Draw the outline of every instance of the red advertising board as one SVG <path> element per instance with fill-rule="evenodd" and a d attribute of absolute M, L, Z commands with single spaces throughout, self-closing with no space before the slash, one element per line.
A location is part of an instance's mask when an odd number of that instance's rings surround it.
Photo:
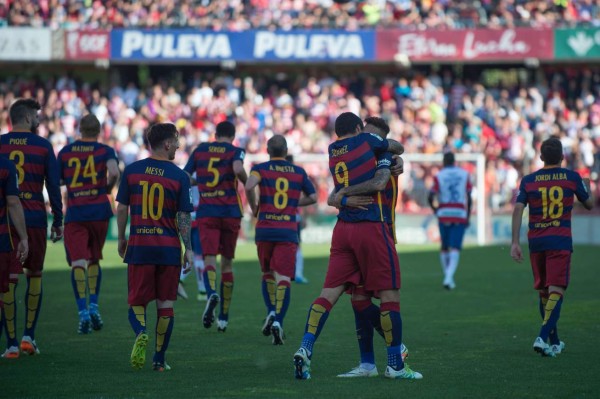
<path fill-rule="evenodd" d="M 88 31 L 69 31 L 65 32 L 65 58 L 69 60 L 84 60 L 107 59 L 110 57 L 110 36 L 108 31 L 96 30 L 90 30 Z"/>
<path fill-rule="evenodd" d="M 391 61 L 405 55 L 411 62 L 428 61 L 501 61 L 522 60 L 526 58 L 553 59 L 553 31 L 549 29 L 518 28 L 518 29 L 495 30 L 485 29 L 438 31 L 383 30 L 377 32 L 376 41 L 376 60 L 381 61 Z"/>

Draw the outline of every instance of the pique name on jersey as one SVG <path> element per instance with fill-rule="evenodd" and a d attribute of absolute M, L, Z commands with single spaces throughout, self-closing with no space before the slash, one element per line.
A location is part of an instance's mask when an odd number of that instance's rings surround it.
<path fill-rule="evenodd" d="M 209 152 L 214 153 L 224 153 L 226 152 L 226 148 L 225 147 L 215 146 L 209 146 Z"/>
<path fill-rule="evenodd" d="M 338 157 L 347 153 L 348 153 L 348 145 L 344 145 L 343 147 L 336 149 L 335 148 L 331 150 L 331 156 L 334 157 Z"/>
<path fill-rule="evenodd" d="M 165 171 L 164 170 L 164 169 L 153 167 L 146 167 L 145 172 L 145 174 L 160 176 L 164 176 Z"/>
<path fill-rule="evenodd" d="M 558 180 L 568 180 L 567 175 L 566 173 L 554 173 L 550 174 L 544 174 L 536 175 L 535 178 L 535 182 L 545 181 Z"/>
<path fill-rule="evenodd" d="M 11 138 L 9 141 L 9 145 L 27 145 L 27 138 Z"/>
<path fill-rule="evenodd" d="M 93 146 L 81 146 L 77 145 L 79 146 L 72 146 L 71 149 L 72 152 L 91 152 L 95 150 L 95 147 Z"/>
<path fill-rule="evenodd" d="M 269 170 L 272 171 L 288 173 L 295 173 L 295 170 L 293 166 L 289 166 L 285 165 L 284 166 L 276 165 L 269 165 Z"/>

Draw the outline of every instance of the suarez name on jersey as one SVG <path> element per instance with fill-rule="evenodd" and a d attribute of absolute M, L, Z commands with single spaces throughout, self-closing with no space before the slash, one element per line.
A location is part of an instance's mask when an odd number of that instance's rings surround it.
<path fill-rule="evenodd" d="M 440 223 L 467 223 L 468 217 L 467 211 L 468 203 L 468 197 L 471 193 L 472 187 L 469 177 L 468 172 L 461 168 L 456 166 L 449 166 L 443 168 L 434 179 L 434 183 L 432 191 L 438 195 L 439 206 L 436 214 Z"/>
<path fill-rule="evenodd" d="M 391 162 L 385 158 L 380 159 L 388 149 L 388 142 L 375 134 L 363 133 L 352 137 L 338 139 L 329 146 L 329 168 L 333 177 L 336 191 L 342 188 L 358 184 L 373 178 L 377 169 L 391 167 Z M 347 222 L 376 221 L 387 221 L 384 213 L 382 193 L 380 192 L 373 195 L 374 204 L 367 206 L 368 210 L 363 210 L 356 208 L 342 207 L 339 212 L 338 218 Z"/>
<path fill-rule="evenodd" d="M 243 161 L 245 154 L 244 150 L 224 142 L 201 143 L 192 153 L 184 170 L 191 175 L 195 172 L 200 196 L 197 217 L 221 217 L 242 218 L 241 200 L 237 189 L 238 182 L 233 169 L 233 164 L 235 160 Z"/>
<path fill-rule="evenodd" d="M 274 158 L 267 162 L 255 165 L 250 172 L 259 179 L 260 200 L 258 220 L 256 226 L 255 241 L 284 242 L 299 243 L 297 214 L 298 206 L 302 193 L 308 196 L 316 192 L 304 169 L 281 158 Z"/>
<path fill-rule="evenodd" d="M 18 181 L 16 169 L 13 163 L 0 157 L 0 252 L 9 252 L 13 250 L 10 231 L 8 212 L 8 205 L 6 199 L 7 196 L 19 196 Z"/>
<path fill-rule="evenodd" d="M 62 204 L 57 163 L 52 146 L 48 140 L 32 133 L 20 132 L 12 132 L 0 136 L 0 153 L 14 163 L 17 171 L 21 202 L 23 207 L 27 227 L 47 228 L 47 216 L 43 192 L 45 180 L 54 219 L 53 226 L 62 226 Z"/>
<path fill-rule="evenodd" d="M 590 197 L 579 173 L 563 168 L 550 168 L 539 170 L 523 178 L 520 185 L 516 201 L 529 206 L 529 228 L 528 235 L 530 252 L 539 252 L 547 250 L 572 250 L 571 215 L 575 196 L 583 203 Z"/>
<path fill-rule="evenodd" d="M 109 219 L 113 214 L 107 192 L 107 162 L 111 159 L 117 160 L 115 152 L 111 147 L 95 142 L 77 141 L 64 147 L 58 154 L 59 172 L 60 177 L 66 186 L 68 194 L 67 207 L 65 222 L 98 221 Z"/>
<path fill-rule="evenodd" d="M 124 261 L 129 264 L 181 265 L 181 244 L 176 222 L 177 212 L 193 212 L 189 176 L 171 162 L 149 158 L 132 163 L 125 168 L 119 188 L 117 199 L 121 204 L 128 205 L 130 209 L 130 230 L 128 244 Z"/>

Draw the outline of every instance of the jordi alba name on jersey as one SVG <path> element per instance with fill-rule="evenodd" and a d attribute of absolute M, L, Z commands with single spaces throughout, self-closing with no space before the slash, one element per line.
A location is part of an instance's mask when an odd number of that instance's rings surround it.
<path fill-rule="evenodd" d="M 27 227 L 47 228 L 47 216 L 43 192 L 45 181 L 54 218 L 53 225 L 58 226 L 62 225 L 62 202 L 57 162 L 52 146 L 48 140 L 29 132 L 12 132 L 0 136 L 0 154 L 14 163 L 17 170 L 21 201 L 24 211 Z"/>
<path fill-rule="evenodd" d="M 528 235 L 530 252 L 538 252 L 548 250 L 572 250 L 571 215 L 575 197 L 584 202 L 590 197 L 579 173 L 563 168 L 551 168 L 549 169 L 541 169 L 522 178 L 516 201 L 529 206 L 529 228 Z"/>
<path fill-rule="evenodd" d="M 129 264 L 181 265 L 181 246 L 176 221 L 177 212 L 193 212 L 189 176 L 171 162 L 148 158 L 133 163 L 125 168 L 117 196 L 117 202 L 129 206 L 130 216 L 130 231 L 127 249 L 124 261 Z"/>
<path fill-rule="evenodd" d="M 374 177 L 376 170 L 380 168 L 387 168 L 391 167 L 391 161 L 385 155 L 389 145 L 387 141 L 374 134 L 368 133 L 363 133 L 351 137 L 338 139 L 329 146 L 329 168 L 333 177 L 336 191 L 344 187 L 355 185 L 369 180 Z M 368 211 L 355 208 L 343 207 L 339 210 L 338 218 L 348 222 L 375 221 L 386 221 L 383 209 L 383 203 L 382 192 L 373 195 L 374 203 L 368 206 Z"/>
<path fill-rule="evenodd" d="M 255 165 L 250 172 L 259 179 L 260 199 L 258 221 L 256 225 L 255 241 L 283 242 L 299 242 L 297 216 L 298 204 L 302 194 L 311 195 L 316 192 L 304 169 L 282 159 L 275 158 L 267 162 Z"/>
<path fill-rule="evenodd" d="M 111 147 L 95 142 L 77 141 L 64 147 L 58 154 L 58 163 L 60 177 L 66 186 L 68 194 L 67 207 L 65 222 L 97 221 L 109 219 L 113 214 L 107 192 L 107 162 L 112 159 L 117 160 L 115 152 Z"/>
<path fill-rule="evenodd" d="M 443 168 L 434 179 L 434 183 L 432 191 L 438 195 L 439 206 L 436 214 L 440 223 L 466 223 L 469 215 L 467 214 L 468 202 L 468 196 L 470 195 L 472 188 L 468 172 L 459 167 L 453 166 Z"/>
<path fill-rule="evenodd" d="M 201 143 L 191 155 L 184 169 L 191 176 L 195 171 L 200 195 L 197 217 L 225 217 L 242 218 L 242 205 L 237 189 L 238 182 L 233 169 L 233 163 L 238 160 L 243 162 L 245 154 L 243 150 L 228 143 L 221 142 Z"/>
<path fill-rule="evenodd" d="M 13 250 L 13 246 L 11 240 L 8 213 L 8 209 L 6 197 L 9 196 L 19 196 L 18 179 L 16 168 L 13 163 L 3 158 L 0 158 L 0 252 L 9 252 Z"/>

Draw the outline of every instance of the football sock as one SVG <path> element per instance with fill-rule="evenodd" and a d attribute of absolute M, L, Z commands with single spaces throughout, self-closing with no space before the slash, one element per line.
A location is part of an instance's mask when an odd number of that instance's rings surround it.
<path fill-rule="evenodd" d="M 130 306 L 128 316 L 129 314 L 129 321 L 132 328 L 136 336 L 141 332 L 146 330 L 146 306 L 133 305 L 135 306 Z"/>
<path fill-rule="evenodd" d="M 262 279 L 262 293 L 264 302 L 268 313 L 276 311 L 275 305 L 276 306 L 275 292 L 276 282 L 272 274 L 268 273 L 264 273 Z"/>
<path fill-rule="evenodd" d="M 276 316 L 275 321 L 279 322 L 282 327 L 283 325 L 283 321 L 287 312 L 290 301 L 291 294 L 290 283 L 289 281 L 281 281 L 277 284 L 276 303 Z"/>
<path fill-rule="evenodd" d="M 542 320 L 543 321 L 545 317 L 545 308 L 548 301 L 548 295 L 545 293 L 540 292 L 539 297 L 539 310 Z M 558 334 L 557 325 L 551 332 L 550 330 L 549 336 L 550 344 L 553 345 L 558 345 L 560 342 L 560 338 L 559 340 Z"/>
<path fill-rule="evenodd" d="M 203 275 L 206 292 L 208 297 L 217 292 L 216 291 L 216 270 L 215 266 L 211 265 L 206 265 Z"/>
<path fill-rule="evenodd" d="M 304 260 L 302 250 L 300 246 L 299 245 L 296 254 L 296 259 L 295 276 L 298 277 L 304 277 L 304 271 L 303 273 L 304 267 Z"/>
<path fill-rule="evenodd" d="M 447 277 L 452 281 L 453 281 L 454 275 L 458 267 L 460 255 L 460 251 L 456 250 L 450 250 L 448 256 L 448 262 Z"/>
<path fill-rule="evenodd" d="M 440 262 L 444 275 L 446 275 L 449 261 L 449 255 L 448 251 L 441 251 L 440 254 Z"/>
<path fill-rule="evenodd" d="M 545 307 L 545 313 L 544 320 L 541 327 L 539 336 L 545 341 L 549 338 L 550 332 L 556 328 L 560 315 L 561 308 L 563 300 L 562 294 L 555 292 L 551 292 L 548 297 L 547 303 Z"/>
<path fill-rule="evenodd" d="M 73 266 L 71 269 L 71 279 L 73 290 L 75 297 L 78 311 L 83 311 L 87 309 L 87 301 L 86 292 L 87 284 L 85 272 L 84 268 L 80 266 Z"/>
<path fill-rule="evenodd" d="M 17 282 L 16 280 L 9 282 L 9 291 L 4 294 L 4 311 L 2 315 L 3 317 L 3 324 L 7 337 L 7 347 L 14 346 L 18 346 L 18 342 L 16 338 L 16 302 L 15 297 Z"/>
<path fill-rule="evenodd" d="M 388 365 L 396 370 L 401 370 L 404 366 L 401 355 L 402 337 L 402 323 L 399 304 L 394 302 L 381 303 L 380 312 L 381 310 L 381 323 L 384 333 L 387 349 L 388 360 L 387 361 Z"/>
<path fill-rule="evenodd" d="M 204 260 L 202 256 L 200 255 L 195 255 L 194 258 L 194 268 L 195 268 L 198 291 L 202 291 L 203 292 L 206 290 L 205 287 L 203 275 L 204 271 Z"/>
<path fill-rule="evenodd" d="M 309 350 L 311 357 L 314 343 L 319 336 L 333 306 L 326 298 L 319 297 L 310 306 L 304 334 L 301 346 Z"/>
<path fill-rule="evenodd" d="M 153 360 L 155 362 L 165 363 L 165 353 L 168 347 L 174 324 L 174 313 L 173 308 L 163 308 L 157 310 L 156 337 L 156 341 L 155 354 Z"/>
<path fill-rule="evenodd" d="M 232 294 L 234 285 L 234 277 L 232 272 L 221 273 L 221 285 L 220 296 L 221 294 L 220 309 L 219 320 L 228 320 L 228 316 L 231 302 L 232 298 Z"/>
<path fill-rule="evenodd" d="M 29 336 L 32 340 L 35 339 L 35 330 L 38 319 L 41 306 L 43 290 L 42 289 L 42 276 L 27 276 L 26 303 L 27 309 L 24 336 Z"/>
<path fill-rule="evenodd" d="M 98 263 L 91 263 L 88 267 L 88 284 L 90 296 L 90 305 L 95 304 L 93 305 L 98 305 L 98 298 L 100 293 L 100 289 L 102 277 L 102 269 Z"/>
<path fill-rule="evenodd" d="M 360 358 L 361 364 L 374 364 L 375 361 L 374 354 L 373 342 L 374 328 L 369 319 L 369 309 L 372 304 L 370 300 L 360 300 L 358 301 L 352 301 L 352 307 L 354 312 L 356 331 L 360 353 Z M 377 315 L 379 319 L 379 311 Z"/>

